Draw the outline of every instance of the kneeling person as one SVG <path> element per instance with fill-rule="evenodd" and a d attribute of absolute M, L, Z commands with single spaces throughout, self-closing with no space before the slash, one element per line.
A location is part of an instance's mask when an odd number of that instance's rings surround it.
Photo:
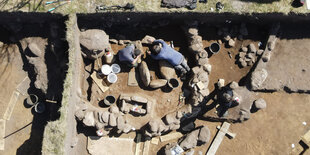
<path fill-rule="evenodd" d="M 120 50 L 119 51 L 118 53 L 119 59 L 121 62 L 126 64 L 130 67 L 137 67 L 138 65 L 138 61 L 142 54 L 140 50 L 139 49 L 135 49 L 135 46 L 132 44 L 127 45 L 125 48 L 124 48 Z"/>
<path fill-rule="evenodd" d="M 172 48 L 166 43 L 162 40 L 154 40 L 150 49 L 152 51 L 150 52 L 149 53 L 153 59 L 158 60 L 164 60 L 168 61 L 171 65 L 173 65 L 175 69 L 181 72 L 181 76 L 185 75 L 189 70 L 190 72 L 190 68 L 187 64 L 187 62 L 182 54 Z"/>

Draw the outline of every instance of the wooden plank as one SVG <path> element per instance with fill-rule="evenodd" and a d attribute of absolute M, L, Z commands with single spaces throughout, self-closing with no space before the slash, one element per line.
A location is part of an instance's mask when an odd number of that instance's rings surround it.
<path fill-rule="evenodd" d="M 211 145 L 207 153 L 205 154 L 208 155 L 215 155 L 215 154 L 221 143 L 228 130 L 230 126 L 230 124 L 226 122 L 224 122 L 221 127 L 221 128 L 218 132 L 215 139 L 214 140 Z"/>
<path fill-rule="evenodd" d="M 180 138 L 184 135 L 183 134 L 179 132 L 174 132 L 176 133 L 172 133 L 162 136 L 160 136 L 160 141 L 163 142 L 178 138 Z"/>
<path fill-rule="evenodd" d="M 4 136 L 5 138 L 5 122 L 7 122 L 3 119 L 0 119 L 0 150 L 4 150 L 5 141 Z"/>
<path fill-rule="evenodd" d="M 105 86 L 102 84 L 103 80 L 96 77 L 98 76 L 96 74 L 98 73 L 94 72 L 91 74 L 91 77 L 93 80 L 95 82 L 102 92 L 104 92 L 108 90 L 110 88 L 106 86 Z"/>
<path fill-rule="evenodd" d="M 141 150 L 140 150 L 142 142 L 141 144 L 141 134 L 137 134 L 137 140 L 135 152 L 135 155 L 139 155 Z"/>
<path fill-rule="evenodd" d="M 159 138 L 152 138 L 151 143 L 157 145 L 158 145 L 159 141 Z"/>
<path fill-rule="evenodd" d="M 14 109 L 16 103 L 20 94 L 18 91 L 14 91 L 12 95 L 7 108 L 4 114 L 3 119 L 8 120 L 10 120 L 10 118 Z"/>
<path fill-rule="evenodd" d="M 144 143 L 143 154 L 144 155 L 148 155 L 149 154 L 150 142 L 151 141 L 147 141 Z"/>

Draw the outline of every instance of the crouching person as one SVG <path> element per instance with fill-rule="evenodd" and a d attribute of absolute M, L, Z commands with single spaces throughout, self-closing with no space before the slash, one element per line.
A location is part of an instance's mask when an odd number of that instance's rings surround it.
<path fill-rule="evenodd" d="M 190 71 L 190 67 L 188 65 L 186 60 L 182 54 L 172 48 L 166 43 L 162 40 L 157 40 L 153 41 L 151 46 L 150 48 L 150 52 L 147 53 L 150 54 L 153 59 L 158 60 L 165 60 L 169 62 L 175 69 L 181 72 L 181 77 L 185 77 L 183 76 L 187 74 L 186 73 Z"/>
<path fill-rule="evenodd" d="M 139 49 L 135 49 L 135 46 L 132 44 L 127 45 L 124 49 L 119 50 L 118 55 L 120 62 L 127 64 L 130 68 L 135 67 L 139 66 L 138 65 L 138 62 L 142 54 L 140 50 Z"/>

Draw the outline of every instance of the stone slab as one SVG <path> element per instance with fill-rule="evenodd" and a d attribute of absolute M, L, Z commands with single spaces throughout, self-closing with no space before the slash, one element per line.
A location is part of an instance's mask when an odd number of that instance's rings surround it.
<path fill-rule="evenodd" d="M 148 155 L 149 153 L 150 145 L 150 141 L 145 141 L 143 151 L 143 155 Z"/>
<path fill-rule="evenodd" d="M 157 137 L 153 138 L 152 137 L 151 143 L 155 145 L 158 145 L 159 141 L 159 138 L 155 138 Z"/>
<path fill-rule="evenodd" d="M 136 73 L 131 71 L 131 72 L 128 73 L 128 86 L 138 86 L 138 83 Z"/>
<path fill-rule="evenodd" d="M 134 141 L 133 139 L 123 138 L 113 138 L 105 137 L 89 136 L 88 139 L 87 149 L 91 155 L 121 155 L 125 153 L 127 154 L 125 155 L 132 155 L 134 154 L 133 149 Z"/>
<path fill-rule="evenodd" d="M 4 114 L 3 119 L 7 120 L 11 120 L 10 119 L 11 116 L 17 101 L 20 94 L 19 92 L 15 91 L 14 91 L 11 97 L 10 101 L 6 110 Z"/>
<path fill-rule="evenodd" d="M 178 132 L 173 132 L 175 133 L 171 133 L 163 136 L 160 136 L 160 141 L 163 142 L 168 141 L 174 139 L 180 138 L 184 135 L 182 133 Z"/>
<path fill-rule="evenodd" d="M 3 119 L 0 119 L 0 150 L 4 150 L 5 142 L 5 138 L 4 140 L 5 134 L 5 122 L 7 122 Z"/>
<path fill-rule="evenodd" d="M 108 87 L 103 85 L 103 80 L 98 78 L 96 74 L 97 74 L 97 72 L 93 72 L 91 75 L 91 77 L 96 84 L 100 89 L 103 93 L 104 92 L 108 90 L 110 88 Z"/>
<path fill-rule="evenodd" d="M 217 150 L 219 147 L 230 126 L 230 124 L 226 122 L 224 122 L 221 127 L 221 128 L 218 132 L 215 138 L 207 152 L 206 155 L 215 155 Z"/>

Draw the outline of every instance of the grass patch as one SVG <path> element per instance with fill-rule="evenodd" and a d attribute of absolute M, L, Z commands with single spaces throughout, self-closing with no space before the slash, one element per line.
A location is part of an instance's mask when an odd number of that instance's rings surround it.
<path fill-rule="evenodd" d="M 66 137 L 67 126 L 68 108 L 70 99 L 70 95 L 72 88 L 72 77 L 73 73 L 74 55 L 75 48 L 74 47 L 74 40 L 73 36 L 75 32 L 74 33 L 73 25 L 75 25 L 76 18 L 76 14 L 70 14 L 68 20 L 66 23 L 67 30 L 66 37 L 67 40 L 69 45 L 69 57 L 68 70 L 66 76 L 66 78 L 64 84 L 64 88 L 62 100 L 61 107 L 59 110 L 60 114 L 60 118 L 56 121 L 50 122 L 46 125 L 43 137 L 42 148 L 42 154 L 48 154 L 46 155 L 54 154 L 59 155 L 64 154 L 65 141 Z"/>

